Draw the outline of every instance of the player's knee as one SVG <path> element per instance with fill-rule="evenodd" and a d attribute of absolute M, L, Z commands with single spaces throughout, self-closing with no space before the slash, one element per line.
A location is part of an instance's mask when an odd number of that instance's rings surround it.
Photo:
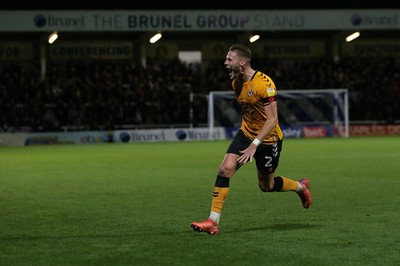
<path fill-rule="evenodd" d="M 225 165 L 221 165 L 218 170 L 218 175 L 221 176 L 226 176 L 230 177 L 231 176 L 235 173 L 236 169 L 236 168 L 232 166 L 231 168 L 229 165 L 223 164 Z"/>

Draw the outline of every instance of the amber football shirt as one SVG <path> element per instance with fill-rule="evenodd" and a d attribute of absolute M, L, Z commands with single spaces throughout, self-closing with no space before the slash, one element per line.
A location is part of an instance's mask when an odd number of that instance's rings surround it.
<path fill-rule="evenodd" d="M 276 101 L 277 90 L 275 84 L 269 76 L 257 70 L 250 81 L 244 82 L 239 95 L 236 95 L 237 100 L 241 106 L 242 110 L 242 120 L 241 129 L 247 137 L 253 140 L 261 129 L 268 118 L 265 113 L 264 107 L 270 104 L 271 102 Z M 278 123 L 263 142 L 269 144 L 278 142 L 276 141 L 283 138 L 283 134 Z M 232 82 L 232 87 L 235 88 L 235 79 Z"/>

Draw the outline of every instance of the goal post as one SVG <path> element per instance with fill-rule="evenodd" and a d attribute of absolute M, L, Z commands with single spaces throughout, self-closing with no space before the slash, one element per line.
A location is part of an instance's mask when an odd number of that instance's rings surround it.
<path fill-rule="evenodd" d="M 349 137 L 349 112 L 348 89 L 341 88 L 339 89 L 321 89 L 299 90 L 280 90 L 277 95 L 278 103 L 279 121 L 284 134 L 289 137 L 296 132 L 296 137 L 302 136 L 303 137 L 320 137 L 324 136 L 329 137 Z M 211 141 L 215 127 L 240 128 L 241 119 L 241 109 L 234 96 L 233 91 L 211 91 L 208 95 L 208 116 L 209 138 Z"/>

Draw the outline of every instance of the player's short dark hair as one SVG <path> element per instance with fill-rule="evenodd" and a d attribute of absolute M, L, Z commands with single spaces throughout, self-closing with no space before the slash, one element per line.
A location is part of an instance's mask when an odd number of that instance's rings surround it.
<path fill-rule="evenodd" d="M 249 61 L 251 61 L 252 55 L 251 51 L 246 45 L 242 44 L 234 44 L 230 46 L 229 51 L 231 51 L 235 52 L 240 56 L 245 58 Z"/>

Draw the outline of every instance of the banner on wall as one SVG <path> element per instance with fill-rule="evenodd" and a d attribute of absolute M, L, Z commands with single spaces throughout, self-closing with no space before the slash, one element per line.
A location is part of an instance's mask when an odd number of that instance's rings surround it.
<path fill-rule="evenodd" d="M 400 135 L 400 126 L 399 124 L 377 125 L 365 124 L 367 125 L 354 125 L 350 126 L 350 136 L 387 136 Z"/>
<path fill-rule="evenodd" d="M 89 144 L 109 142 L 113 142 L 113 137 L 112 132 L 98 131 L 83 131 L 79 132 L 51 132 L 29 133 L 24 133 L 24 146 L 39 145 L 65 144 Z"/>
<path fill-rule="evenodd" d="M 148 142 L 171 141 L 189 141 L 206 140 L 210 139 L 209 136 L 209 128 L 204 127 L 202 128 L 194 128 L 190 129 L 186 128 L 168 129 L 160 129 L 138 130 L 118 130 L 114 131 L 114 135 L 113 139 L 117 142 Z M 213 140 L 223 140 L 227 138 L 224 127 L 218 127 L 214 128 L 213 135 Z"/>
<path fill-rule="evenodd" d="M 131 42 L 111 41 L 103 41 L 99 42 L 94 41 L 88 42 L 81 41 L 77 42 L 57 42 L 49 47 L 49 55 L 51 59 L 60 59 L 67 60 L 72 58 L 75 59 L 132 59 L 133 55 L 133 45 Z"/>
<path fill-rule="evenodd" d="M 203 31 L 262 30 L 325 30 L 400 29 L 400 9 L 365 9 L 343 10 L 258 10 L 254 11 L 248 10 L 200 10 L 194 11 L 184 10 L 148 10 L 104 11 L 100 10 L 50 11 L 39 10 L 27 11 L 0 11 L 0 31 L 39 31 L 43 32 L 56 30 L 61 31 L 170 31 Z"/>
<path fill-rule="evenodd" d="M 0 146 L 20 146 L 43 145 L 72 144 L 85 144 L 108 143 L 116 142 L 129 143 L 161 142 L 168 141 L 207 141 L 211 138 L 209 128 L 205 127 L 203 128 L 190 128 L 134 130 L 98 131 L 66 132 L 51 132 L 29 133 L 0 133 Z M 292 126 L 290 127 L 282 127 L 285 138 L 321 138 L 338 136 L 335 128 L 327 126 Z M 368 124 L 364 125 L 350 125 L 350 137 L 365 136 L 400 136 L 400 124 L 393 124 L 377 125 Z M 223 140 L 232 139 L 239 128 L 223 127 L 216 127 L 213 131 L 213 140 Z"/>
<path fill-rule="evenodd" d="M 297 57 L 295 58 L 304 57 L 323 57 L 326 53 L 326 46 L 324 42 L 321 41 L 299 40 L 295 42 L 291 41 L 272 41 L 266 42 L 263 48 L 262 54 L 271 58 L 290 58 Z"/>
<path fill-rule="evenodd" d="M 396 39 L 381 39 L 377 40 L 357 40 L 356 42 L 344 43 L 341 46 L 341 52 L 343 56 L 371 57 L 372 56 L 400 56 L 400 41 Z"/>
<path fill-rule="evenodd" d="M 32 60 L 33 58 L 33 44 L 29 42 L 0 42 L 0 61 L 21 60 Z"/>

